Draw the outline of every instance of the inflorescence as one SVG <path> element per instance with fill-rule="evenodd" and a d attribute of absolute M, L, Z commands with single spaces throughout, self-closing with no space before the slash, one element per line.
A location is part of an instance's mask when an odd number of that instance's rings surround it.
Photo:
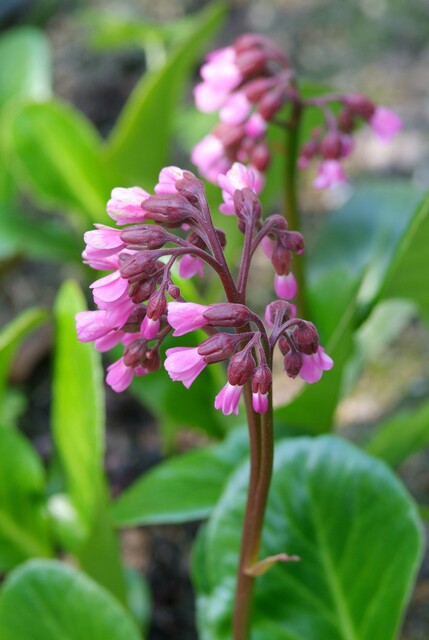
<path fill-rule="evenodd" d="M 253 410 L 265 414 L 272 383 L 272 353 L 277 344 L 283 356 L 285 372 L 292 378 L 298 376 L 311 383 L 318 381 L 323 371 L 332 368 L 333 362 L 320 345 L 317 331 L 312 323 L 296 317 L 295 306 L 288 301 L 297 293 L 297 285 L 291 270 L 291 254 L 304 251 L 304 242 L 300 233 L 289 230 L 282 215 L 270 215 L 263 221 L 261 204 L 257 196 L 260 186 L 257 174 L 236 162 L 229 171 L 217 177 L 225 200 L 220 209 L 226 214 L 236 216 L 238 226 L 244 237 L 240 268 L 234 278 L 224 255 L 225 234 L 214 226 L 203 183 L 190 172 L 174 167 L 163 168 L 153 196 L 138 187 L 114 189 L 106 210 L 121 229 L 100 225 L 85 234 L 86 248 L 83 254 L 85 263 L 97 270 L 112 272 L 91 284 L 97 310 L 77 313 L 78 338 L 83 342 L 95 341 L 95 348 L 104 353 L 121 343 L 124 355 L 108 367 L 107 382 L 118 393 L 127 388 L 135 376 L 145 376 L 161 366 L 161 347 L 169 334 L 178 337 L 198 329 L 206 330 L 208 337 L 196 347 L 180 346 L 167 348 L 164 366 L 173 381 L 180 381 L 188 388 L 207 365 L 228 360 L 227 382 L 215 398 L 215 407 L 225 414 L 236 413 L 244 384 L 251 384 Z M 270 259 L 275 272 L 274 289 L 279 299 L 266 306 L 265 322 L 246 305 L 246 289 L 251 259 L 260 244 Z M 173 268 L 176 263 L 181 278 L 200 276 L 208 266 L 219 276 L 227 301 L 216 304 L 203 305 L 183 299 L 179 286 L 174 282 Z"/>
<path fill-rule="evenodd" d="M 210 53 L 201 69 L 202 82 L 195 87 L 194 95 L 197 108 L 204 113 L 219 111 L 220 122 L 211 133 L 202 139 L 193 149 L 192 160 L 202 176 L 216 184 L 219 173 L 224 173 L 237 161 L 248 164 L 255 172 L 258 182 L 262 184 L 264 173 L 271 161 L 271 153 L 267 138 L 267 130 L 269 122 L 284 128 L 296 127 L 296 115 L 309 108 L 320 109 L 323 119 L 323 125 L 312 132 L 311 138 L 302 145 L 297 163 L 300 169 L 306 169 L 313 160 L 318 160 L 317 175 L 313 185 L 320 190 L 347 181 L 342 162 L 353 150 L 353 133 L 362 121 L 369 124 L 376 135 L 383 141 L 388 141 L 401 129 L 401 120 L 395 113 L 359 94 L 329 94 L 314 98 L 305 98 L 299 86 L 296 75 L 285 55 L 266 37 L 256 34 L 246 34 L 237 38 L 232 45 Z"/>

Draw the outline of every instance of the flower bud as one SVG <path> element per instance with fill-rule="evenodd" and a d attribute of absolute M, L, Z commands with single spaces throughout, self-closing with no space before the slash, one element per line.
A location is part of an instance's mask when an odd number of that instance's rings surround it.
<path fill-rule="evenodd" d="M 267 56 L 262 50 L 254 48 L 242 52 L 237 55 L 236 63 L 239 70 L 243 76 L 250 76 L 260 74 L 264 71 L 267 63 Z"/>
<path fill-rule="evenodd" d="M 301 369 L 303 362 L 303 357 L 301 353 L 296 351 L 291 350 L 284 358 L 284 367 L 285 371 L 289 377 L 294 378 L 298 375 Z"/>
<path fill-rule="evenodd" d="M 215 231 L 220 243 L 221 247 L 224 248 L 226 247 L 227 241 L 226 235 L 224 231 L 218 228 L 215 228 Z"/>
<path fill-rule="evenodd" d="M 133 310 L 129 316 L 126 323 L 122 328 L 122 330 L 128 333 L 135 333 L 140 330 L 140 326 L 146 314 L 146 305 L 141 305 L 133 309 Z"/>
<path fill-rule="evenodd" d="M 277 343 L 282 354 L 284 356 L 290 352 L 291 348 L 289 343 L 287 339 L 283 334 L 279 339 Z"/>
<path fill-rule="evenodd" d="M 181 293 L 180 288 L 172 283 L 170 283 L 167 288 L 168 294 L 175 300 L 176 300 L 180 297 Z"/>
<path fill-rule="evenodd" d="M 250 379 L 256 366 L 251 350 L 245 348 L 231 357 L 228 367 L 228 373 L 227 371 L 228 380 L 231 385 L 239 385 L 241 386 Z"/>
<path fill-rule="evenodd" d="M 128 245 L 132 245 L 136 248 L 152 249 L 158 249 L 165 245 L 168 242 L 174 240 L 174 236 L 161 227 L 154 225 L 138 225 L 122 230 L 120 237 Z"/>
<path fill-rule="evenodd" d="M 255 393 L 259 392 L 265 395 L 269 391 L 272 385 L 272 376 L 271 372 L 269 368 L 266 364 L 261 364 L 256 367 L 253 373 L 251 387 L 252 385 L 252 392 Z"/>
<path fill-rule="evenodd" d="M 284 300 L 276 300 L 271 303 L 266 307 L 265 318 L 268 325 L 272 327 L 275 323 L 279 326 L 286 322 L 293 317 L 293 310 L 292 305 L 288 302 Z"/>
<path fill-rule="evenodd" d="M 348 108 L 351 114 L 360 116 L 366 120 L 368 120 L 374 113 L 375 109 L 375 105 L 366 97 L 362 95 L 358 94 L 351 94 L 345 98 L 345 104 Z"/>
<path fill-rule="evenodd" d="M 177 226 L 191 219 L 200 217 L 200 213 L 189 201 L 183 194 L 178 193 L 176 194 L 167 194 L 150 196 L 144 201 L 145 209 L 153 220 L 169 225 Z M 177 180 L 176 187 L 181 182 Z"/>
<path fill-rule="evenodd" d="M 294 231 L 288 231 L 285 236 L 285 245 L 288 250 L 299 255 L 304 252 L 304 239 L 302 235 L 298 232 Z"/>
<path fill-rule="evenodd" d="M 132 300 L 135 304 L 139 304 L 146 301 L 155 290 L 157 286 L 157 278 L 151 278 L 143 282 L 138 282 L 131 285 L 129 294 Z"/>
<path fill-rule="evenodd" d="M 354 118 L 351 112 L 347 107 L 337 116 L 337 125 L 340 131 L 344 133 L 351 133 L 354 128 Z"/>
<path fill-rule="evenodd" d="M 166 310 L 167 306 L 165 295 L 163 288 L 160 288 L 152 293 L 148 301 L 147 308 L 147 317 L 153 320 L 158 320 L 161 316 Z"/>
<path fill-rule="evenodd" d="M 145 369 L 149 372 L 153 372 L 159 369 L 161 364 L 160 359 L 160 355 L 158 349 L 154 348 L 146 351 L 146 356 L 144 361 L 144 365 Z"/>
<path fill-rule="evenodd" d="M 277 242 L 275 246 L 271 257 L 271 261 L 274 268 L 277 274 L 280 275 L 288 274 L 290 270 L 291 258 L 290 251 L 279 242 Z"/>
<path fill-rule="evenodd" d="M 293 333 L 293 336 L 299 350 L 306 355 L 310 355 L 317 352 L 319 341 L 318 333 L 314 325 L 310 322 L 304 321 L 300 321 L 296 326 Z"/>
<path fill-rule="evenodd" d="M 251 225 L 261 217 L 262 211 L 261 203 L 252 190 L 247 187 L 243 189 L 236 189 L 233 196 L 234 206 L 237 216 L 240 230 L 244 231 L 247 224 Z"/>
<path fill-rule="evenodd" d="M 200 180 L 190 171 L 184 171 L 182 179 L 177 180 L 175 185 L 178 192 L 180 192 L 193 206 L 197 206 L 201 199 L 205 197 L 205 190 L 204 183 Z"/>
<path fill-rule="evenodd" d="M 267 121 L 271 120 L 272 117 L 280 110 L 284 103 L 284 98 L 283 91 L 277 90 L 279 89 L 275 89 L 267 93 L 263 96 L 260 101 L 257 108 L 259 114 Z"/>
<path fill-rule="evenodd" d="M 129 344 L 125 346 L 124 353 L 124 364 L 128 367 L 134 368 L 140 365 L 144 362 L 147 346 L 147 341 L 141 338 L 137 338 L 139 339 L 134 340 Z"/>
<path fill-rule="evenodd" d="M 257 78 L 248 82 L 244 85 L 243 90 L 248 100 L 253 103 L 256 103 L 274 87 L 276 83 L 276 78 Z"/>
<path fill-rule="evenodd" d="M 267 142 L 264 140 L 262 140 L 256 144 L 250 154 L 250 163 L 257 169 L 262 172 L 266 170 L 269 165 L 271 161 L 271 154 Z"/>
<path fill-rule="evenodd" d="M 208 364 L 219 362 L 228 358 L 234 351 L 239 343 L 242 339 L 239 334 L 230 334 L 218 333 L 217 335 L 211 336 L 200 344 L 198 347 L 198 354 L 203 357 L 203 360 Z"/>
<path fill-rule="evenodd" d="M 324 159 L 339 159 L 342 155 L 342 148 L 343 146 L 341 136 L 336 132 L 332 131 L 325 136 L 322 140 L 320 144 L 320 152 Z"/>
<path fill-rule="evenodd" d="M 157 260 L 157 255 L 149 251 L 141 251 L 134 255 L 128 256 L 128 254 L 124 260 L 121 259 L 123 254 L 120 254 L 119 266 L 119 270 L 122 278 L 130 281 L 130 283 L 139 281 L 140 280 L 147 280 L 149 276 L 152 272 Z"/>
<path fill-rule="evenodd" d="M 207 323 L 212 326 L 229 327 L 241 327 L 249 321 L 252 315 L 250 311 L 245 305 L 233 303 L 220 303 L 218 304 L 210 305 L 206 311 L 202 314 Z"/>

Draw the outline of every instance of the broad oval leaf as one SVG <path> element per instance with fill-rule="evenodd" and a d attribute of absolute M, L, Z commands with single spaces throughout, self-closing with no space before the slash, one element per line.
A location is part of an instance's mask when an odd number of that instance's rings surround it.
<path fill-rule="evenodd" d="M 99 640 L 143 640 L 135 624 L 115 598 L 83 574 L 56 561 L 33 560 L 20 567 L 9 576 L 2 589 L 0 597 L 0 624 L 2 640 Z"/>
<path fill-rule="evenodd" d="M 48 531 L 47 515 L 44 500 L 45 482 L 45 474 L 40 460 L 26 439 L 16 431 L 1 425 L 0 430 L 0 571 L 8 570 L 23 560 L 36 556 L 50 556 L 52 552 Z"/>
<path fill-rule="evenodd" d="M 108 219 L 105 209 L 105 204 L 109 196 L 112 183 L 101 161 L 99 137 L 89 121 L 73 107 L 57 100 L 42 103 L 30 103 L 11 111 L 7 124 L 9 130 L 5 137 L 12 159 L 11 167 L 16 173 L 17 179 L 43 204 L 51 208 L 58 207 L 73 214 L 76 223 L 81 227 L 93 221 L 103 222 Z"/>
<path fill-rule="evenodd" d="M 421 552 L 421 532 L 416 507 L 399 481 L 385 465 L 340 439 L 326 436 L 318 438 L 282 441 L 276 450 L 276 462 L 266 515 L 260 559 L 283 552 L 301 557 L 301 562 L 275 565 L 256 581 L 252 638 L 259 640 L 283 639 L 288 640 L 391 640 L 395 637 L 410 591 Z M 213 513 L 197 549 L 195 569 L 198 596 L 199 622 L 203 638 L 210 640 L 228 640 L 231 636 L 231 617 L 242 520 L 248 480 L 248 465 L 237 471 Z"/>
<path fill-rule="evenodd" d="M 126 490 L 114 504 L 112 513 L 115 524 L 119 526 L 178 523 L 186 522 L 207 517 L 219 498 L 228 478 L 238 463 L 246 457 L 248 451 L 247 434 L 245 430 L 238 429 L 233 431 L 231 435 L 222 443 L 183 454 L 164 461 L 145 474 Z"/>
<path fill-rule="evenodd" d="M 84 297 L 77 284 L 69 280 L 62 286 L 57 297 L 54 311 L 56 326 L 56 344 L 54 366 L 52 418 L 53 435 L 66 475 L 68 489 L 74 506 L 85 524 L 91 526 L 102 492 L 102 464 L 104 452 L 104 398 L 100 357 L 91 344 L 83 344 L 78 341 L 75 324 L 75 314 L 86 308 Z"/>

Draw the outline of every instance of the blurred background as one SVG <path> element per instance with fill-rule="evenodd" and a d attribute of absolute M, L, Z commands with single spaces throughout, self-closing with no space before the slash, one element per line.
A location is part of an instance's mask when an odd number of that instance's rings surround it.
<path fill-rule="evenodd" d="M 2 118 L 0 163 L 3 168 L 0 186 L 0 326 L 4 326 L 29 307 L 52 308 L 59 287 L 67 278 L 75 278 L 86 288 L 91 276 L 80 264 L 81 233 L 102 216 L 104 205 L 98 193 L 108 194 L 118 175 L 124 187 L 136 183 L 142 162 L 143 187 L 150 189 L 161 157 L 155 133 L 151 143 L 136 149 L 122 110 L 144 74 L 162 68 L 174 49 L 192 32 L 194 15 L 213 6 L 203 1 L 90 0 L 86 1 L 0 0 L 0 113 Z M 212 120 L 194 113 L 191 92 L 204 51 L 227 44 L 244 31 L 258 31 L 272 37 L 287 53 L 304 79 L 339 90 L 360 92 L 396 111 L 404 120 L 403 130 L 390 145 L 382 145 L 364 128 L 357 134 L 357 150 L 347 167 L 353 185 L 331 193 L 316 193 L 304 177 L 302 196 L 304 227 L 311 248 L 327 212 L 345 204 L 352 196 L 355 181 L 375 178 L 408 185 L 416 201 L 429 183 L 429 0 L 298 0 L 242 1 L 228 2 L 225 23 L 209 43 L 202 42 L 187 67 L 184 91 L 165 98 L 176 102 L 168 145 L 167 162 L 190 168 L 189 148 L 210 129 Z M 381 417 L 402 406 L 409 407 L 427 397 L 429 389 L 429 339 L 413 308 L 401 309 L 387 346 L 366 342 L 365 369 L 354 378 L 336 412 L 336 424 L 349 437 L 364 433 Z M 195 639 L 193 595 L 188 575 L 190 545 L 197 527 L 191 524 L 180 526 L 158 526 L 125 529 L 120 536 L 124 561 L 148 577 L 154 605 L 148 637 L 152 640 L 173 638 L 179 624 L 181 640 Z M 53 454 L 50 428 L 53 330 L 49 322 L 30 335 L 19 347 L 8 371 L 8 390 L 1 420 L 15 422 L 46 461 Z M 164 456 L 165 447 L 152 406 L 129 392 L 117 395 L 106 389 L 107 415 L 106 467 L 112 494 L 116 495 Z M 406 621 L 403 640 L 422 640 L 429 636 L 429 562 L 426 558 Z M 424 451 L 409 458 L 398 470 L 418 502 L 429 504 L 429 455 Z M 31 76 L 29 92 L 32 98 L 56 97 L 50 113 L 23 112 L 16 121 L 17 99 L 9 85 L 12 70 Z M 8 37 L 24 26 L 32 38 L 42 34 L 35 72 L 29 72 L 20 53 L 25 42 L 9 50 Z M 108 180 L 91 165 L 93 139 L 110 137 L 112 170 Z M 168 444 L 181 452 L 208 441 L 210 436 L 181 423 Z M 80 133 L 81 118 L 88 119 L 91 131 Z M 129 142 L 126 151 L 118 153 L 118 138 Z M 409 197 L 398 191 L 396 206 Z M 277 392 L 280 402 L 287 392 L 281 387 Z M 58 135 L 51 140 L 50 131 L 58 129 Z M 81 149 L 72 146 L 82 138 Z M 21 85 L 17 80 L 15 90 L 19 95 Z M 95 181 L 101 189 L 90 191 Z M 379 331 L 386 325 L 381 317 Z"/>

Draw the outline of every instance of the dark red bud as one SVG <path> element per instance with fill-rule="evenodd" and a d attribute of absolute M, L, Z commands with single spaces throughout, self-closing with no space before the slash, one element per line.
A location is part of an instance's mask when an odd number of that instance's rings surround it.
<path fill-rule="evenodd" d="M 179 298 L 181 293 L 180 288 L 172 283 L 170 283 L 167 288 L 168 293 L 172 298 L 176 300 Z"/>
<path fill-rule="evenodd" d="M 247 187 L 243 189 L 235 191 L 233 196 L 235 209 L 238 220 L 240 230 L 245 231 L 246 224 L 253 225 L 255 221 L 261 217 L 262 213 L 262 207 L 258 197 L 254 194 L 252 190 Z"/>
<path fill-rule="evenodd" d="M 277 343 L 281 352 L 284 356 L 288 353 L 290 352 L 291 348 L 289 343 L 287 339 L 283 334 L 279 339 Z"/>
<path fill-rule="evenodd" d="M 145 305 L 141 305 L 133 309 L 133 310 L 129 316 L 126 323 L 122 328 L 122 330 L 128 333 L 133 333 L 139 331 L 142 322 L 146 314 L 146 309 Z"/>
<path fill-rule="evenodd" d="M 299 255 L 304 252 L 304 239 L 302 235 L 298 232 L 292 231 L 291 232 L 287 231 L 285 237 L 285 243 L 288 250 Z"/>
<path fill-rule="evenodd" d="M 282 107 L 284 105 L 285 99 L 282 91 L 275 89 L 264 95 L 259 102 L 257 109 L 259 113 L 266 121 L 270 121 L 271 119 Z"/>
<path fill-rule="evenodd" d="M 272 375 L 268 365 L 262 364 L 257 366 L 253 373 L 251 387 L 252 385 L 252 392 L 266 394 L 270 389 L 272 385 Z"/>
<path fill-rule="evenodd" d="M 284 367 L 285 371 L 289 377 L 294 378 L 298 375 L 301 369 L 303 363 L 303 359 L 302 354 L 296 351 L 289 351 L 284 358 Z"/>
<path fill-rule="evenodd" d="M 235 350 L 237 346 L 242 339 L 239 334 L 230 334 L 218 333 L 217 335 L 211 336 L 200 344 L 198 348 L 198 354 L 202 356 L 205 362 L 208 364 L 219 362 L 228 358 Z"/>
<path fill-rule="evenodd" d="M 237 54 L 248 50 L 249 49 L 257 47 L 266 46 L 267 42 L 267 38 L 259 34 L 253 33 L 245 33 L 236 38 L 233 44 L 233 46 Z"/>
<path fill-rule="evenodd" d="M 220 243 L 221 247 L 224 248 L 226 247 L 227 241 L 226 235 L 224 231 L 218 228 L 215 228 L 215 231 Z"/>
<path fill-rule="evenodd" d="M 214 128 L 213 133 L 222 143 L 225 148 L 228 149 L 236 147 L 240 143 L 245 133 L 243 125 L 231 125 L 221 122 Z"/>
<path fill-rule="evenodd" d="M 309 160 L 311 160 L 314 156 L 318 154 L 320 150 L 320 145 L 319 141 L 313 138 L 303 144 L 301 148 L 299 153 L 300 157 L 303 157 Z"/>
<path fill-rule="evenodd" d="M 344 133 L 350 133 L 353 131 L 355 123 L 354 118 L 351 112 L 347 107 L 338 115 L 337 121 L 337 125 L 339 129 Z"/>
<path fill-rule="evenodd" d="M 320 152 L 322 156 L 326 159 L 338 159 L 342 157 L 342 153 L 343 145 L 341 137 L 337 132 L 329 132 L 323 139 L 320 144 Z"/>
<path fill-rule="evenodd" d="M 271 78 L 259 78 L 251 80 L 244 85 L 243 90 L 247 98 L 250 102 L 255 103 L 259 101 L 263 96 L 275 86 L 276 82 L 275 78 L 269 77 Z"/>
<path fill-rule="evenodd" d="M 120 236 L 122 240 L 133 248 L 156 249 L 160 248 L 168 242 L 173 241 L 175 237 L 164 229 L 156 225 L 137 225 L 123 230 Z"/>
<path fill-rule="evenodd" d="M 301 321 L 296 326 L 293 333 L 294 339 L 300 351 L 308 355 L 316 354 L 319 344 L 319 337 L 315 326 L 311 322 Z"/>
<path fill-rule="evenodd" d="M 245 305 L 232 303 L 222 303 L 211 305 L 203 314 L 203 316 L 209 325 L 213 326 L 228 327 L 241 327 L 249 321 L 252 315 L 250 311 Z"/>
<path fill-rule="evenodd" d="M 364 96 L 359 94 L 352 94 L 347 96 L 345 100 L 345 104 L 348 108 L 351 114 L 360 116 L 366 120 L 368 120 L 374 114 L 375 108 L 374 103 Z"/>
<path fill-rule="evenodd" d="M 271 257 L 271 261 L 275 271 L 279 275 L 284 275 L 290 273 L 291 257 L 290 251 L 279 242 L 277 242 L 275 246 Z"/>
<path fill-rule="evenodd" d="M 158 349 L 151 349 L 146 352 L 146 356 L 143 364 L 144 368 L 148 370 L 149 372 L 153 372 L 159 369 L 161 364 L 160 359 L 160 355 Z"/>
<path fill-rule="evenodd" d="M 231 357 L 228 367 L 228 373 L 227 371 L 228 380 L 231 385 L 242 385 L 250 379 L 256 366 L 256 364 L 250 349 L 244 349 Z"/>
<path fill-rule="evenodd" d="M 167 304 L 164 291 L 163 289 L 158 289 L 152 293 L 148 301 L 147 308 L 147 315 L 150 319 L 154 320 L 158 320 L 165 311 L 167 307 Z"/>
<path fill-rule="evenodd" d="M 268 145 L 265 140 L 260 140 L 253 148 L 250 153 L 250 163 L 257 169 L 262 172 L 266 171 L 271 161 L 271 154 Z"/>
<path fill-rule="evenodd" d="M 280 230 L 280 231 L 287 230 L 288 226 L 286 219 L 282 215 L 278 214 L 273 214 L 268 216 L 265 222 L 269 225 L 273 232 Z"/>
<path fill-rule="evenodd" d="M 244 77 L 253 76 L 260 74 L 264 71 L 267 63 L 267 57 L 264 51 L 255 48 L 253 49 L 249 49 L 238 54 L 236 60 L 236 64 L 241 73 Z"/>
<path fill-rule="evenodd" d="M 269 319 L 272 325 L 276 320 L 279 326 L 293 317 L 293 310 L 291 305 L 287 301 L 283 300 L 276 300 L 268 305 L 268 309 Z"/>
<path fill-rule="evenodd" d="M 176 188 L 192 205 L 197 206 L 198 204 L 205 195 L 205 188 L 204 183 L 200 180 L 192 173 L 186 170 L 183 174 L 183 178 L 177 181 L 176 182 Z"/>
<path fill-rule="evenodd" d="M 144 208 L 150 215 L 153 220 L 166 224 L 177 226 L 190 219 L 199 217 L 200 213 L 189 201 L 183 194 L 178 193 L 176 194 L 156 195 L 148 197 L 144 202 Z"/>
<path fill-rule="evenodd" d="M 138 338 L 126 346 L 124 350 L 124 356 L 123 354 L 124 364 L 128 367 L 136 367 L 142 364 L 144 360 L 147 347 L 147 341 L 143 339 Z"/>
<path fill-rule="evenodd" d="M 136 282 L 140 279 L 145 280 L 153 271 L 153 269 L 157 261 L 157 255 L 149 251 L 141 251 L 136 254 L 137 255 L 127 256 L 125 260 L 121 260 L 121 256 L 120 254 L 119 267 L 121 277 L 130 281 L 129 283 Z"/>
<path fill-rule="evenodd" d="M 138 282 L 131 285 L 129 294 L 132 300 L 136 304 L 142 303 L 147 300 L 156 288 L 157 286 L 157 278 L 151 278 L 143 282 Z"/>

